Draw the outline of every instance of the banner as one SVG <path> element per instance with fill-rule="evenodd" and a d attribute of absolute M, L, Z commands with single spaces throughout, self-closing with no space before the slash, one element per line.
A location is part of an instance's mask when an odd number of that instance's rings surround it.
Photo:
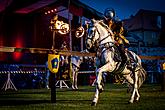
<path fill-rule="evenodd" d="M 163 63 L 162 64 L 162 69 L 165 70 L 165 62 Z"/>
<path fill-rule="evenodd" d="M 48 66 L 49 70 L 53 73 L 57 73 L 59 68 L 60 56 L 61 55 L 49 54 L 48 55 Z"/>

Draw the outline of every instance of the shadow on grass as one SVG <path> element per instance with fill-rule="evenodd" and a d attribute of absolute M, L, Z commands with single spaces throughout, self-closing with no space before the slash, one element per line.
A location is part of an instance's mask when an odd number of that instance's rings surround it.
<path fill-rule="evenodd" d="M 10 94 L 47 94 L 49 91 L 45 89 L 43 90 L 35 89 L 37 90 L 32 89 L 34 90 L 27 90 L 23 91 L 19 90 L 20 91 L 8 90 L 6 91 L 2 90 L 0 91 L 0 95 L 4 95 L 5 93 L 5 95 Z"/>
<path fill-rule="evenodd" d="M 84 89 L 82 88 L 77 90 L 69 89 L 58 89 L 55 91 L 60 92 L 67 92 L 68 91 L 73 92 L 71 91 L 75 92 L 73 91 L 84 92 L 95 92 L 95 89 Z"/>
<path fill-rule="evenodd" d="M 8 99 L 4 100 L 0 100 L 0 106 L 19 106 L 23 105 L 38 104 L 52 104 L 51 100 L 9 100 L 11 99 L 7 100 Z M 92 101 L 93 100 L 56 100 L 56 104 L 74 104 L 72 103 L 77 104 L 86 104 L 84 103 L 89 104 L 92 102 Z"/>
<path fill-rule="evenodd" d="M 52 103 L 51 102 L 50 100 L 9 100 L 11 99 L 7 100 L 8 99 L 4 100 L 0 100 L 0 106 L 12 106 L 23 105 L 36 104 L 48 103 Z"/>

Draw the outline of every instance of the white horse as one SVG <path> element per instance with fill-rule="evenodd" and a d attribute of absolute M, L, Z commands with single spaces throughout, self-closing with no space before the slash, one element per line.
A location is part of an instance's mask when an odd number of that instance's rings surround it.
<path fill-rule="evenodd" d="M 72 88 L 73 90 L 77 90 L 78 89 L 77 84 L 77 80 L 78 72 L 80 68 L 80 64 L 82 63 L 83 59 L 83 57 L 77 56 L 71 56 L 72 70 Z"/>
<path fill-rule="evenodd" d="M 78 72 L 80 68 L 81 63 L 85 60 L 84 59 L 87 61 L 89 61 L 93 59 L 94 58 L 90 57 L 84 56 L 86 57 L 78 56 L 71 56 L 72 70 L 72 89 L 74 90 L 78 90 L 77 82 Z M 88 51 L 86 50 L 81 51 L 83 52 L 87 52 L 88 54 Z"/>
<path fill-rule="evenodd" d="M 113 33 L 106 24 L 103 23 L 103 21 L 97 21 L 93 19 L 92 19 L 88 30 L 88 34 L 86 40 L 86 45 L 87 49 L 95 48 L 96 56 L 96 89 L 95 93 L 94 98 L 91 105 L 95 105 L 98 103 L 99 95 L 102 92 L 103 88 L 103 81 L 102 74 L 105 72 L 117 74 L 122 75 L 123 78 L 128 81 L 133 88 L 133 91 L 130 99 L 129 102 L 132 103 L 135 101 L 138 101 L 140 97 L 139 92 L 138 90 L 146 78 L 146 72 L 143 68 L 141 64 L 141 60 L 134 52 L 130 51 L 126 52 L 129 53 L 134 62 L 135 64 L 136 62 L 136 67 L 134 67 L 134 72 L 133 70 L 128 68 L 127 63 L 124 63 L 120 61 L 116 61 L 115 58 L 116 55 L 119 55 L 118 49 L 115 44 L 115 41 L 113 37 Z"/>

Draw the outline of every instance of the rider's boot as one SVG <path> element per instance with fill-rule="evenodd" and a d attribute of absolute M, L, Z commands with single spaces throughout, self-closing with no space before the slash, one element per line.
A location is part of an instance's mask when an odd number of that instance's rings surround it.
<path fill-rule="evenodd" d="M 132 62 L 131 61 L 131 60 L 127 53 L 125 53 L 127 60 L 126 62 L 127 68 L 131 70 L 132 72 L 135 68 Z"/>
<path fill-rule="evenodd" d="M 133 68 L 132 63 L 131 65 L 131 60 L 128 55 L 129 54 L 125 53 L 126 61 L 127 68 L 132 70 Z"/>

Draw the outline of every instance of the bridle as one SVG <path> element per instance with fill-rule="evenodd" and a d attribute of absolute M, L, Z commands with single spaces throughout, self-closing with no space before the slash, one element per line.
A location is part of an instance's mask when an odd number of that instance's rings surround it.
<path fill-rule="evenodd" d="M 108 35 L 102 38 L 101 39 L 101 34 L 97 26 L 98 25 L 92 25 L 91 28 L 93 27 L 93 32 L 90 38 L 88 36 L 88 40 L 89 38 L 93 44 L 92 44 L 93 46 L 95 42 L 96 43 L 98 44 L 95 44 L 95 46 L 98 45 L 96 48 L 96 55 L 98 58 L 99 61 L 100 59 L 100 63 L 101 65 L 105 63 L 103 62 L 102 62 L 101 58 L 104 52 L 106 52 L 108 50 L 109 52 L 110 50 L 113 55 L 115 54 L 115 50 L 118 50 L 115 44 L 115 42 L 113 38 L 112 37 L 113 37 L 113 33 L 109 32 L 111 31 L 107 29 L 109 28 L 100 23 L 100 25 L 108 31 Z M 123 71 L 123 70 L 125 66 L 125 63 L 124 65 L 120 65 L 121 63 L 122 62 L 117 62 L 117 66 L 116 67 L 113 71 L 113 72 L 115 71 L 119 73 L 122 71 Z M 107 39 L 108 38 L 111 37 L 112 40 L 113 41 L 104 42 L 106 43 L 100 43 L 103 41 Z M 98 36 L 99 35 L 97 39 L 96 40 L 95 34 L 96 36 L 96 32 L 98 32 Z"/>
<path fill-rule="evenodd" d="M 94 28 L 94 30 L 90 30 L 92 31 L 88 30 L 88 35 L 90 33 L 91 34 L 92 32 L 92 36 L 91 37 L 87 37 L 87 40 L 90 40 L 93 46 L 95 42 L 99 40 L 97 39 L 94 39 L 97 31 L 99 35 L 98 39 L 99 38 L 100 38 L 100 33 L 97 28 L 96 26 L 89 26 L 89 28 L 95 27 Z M 89 33 L 89 31 L 90 31 L 90 32 Z"/>
<path fill-rule="evenodd" d="M 112 31 L 107 27 L 106 28 L 103 24 L 102 26 L 103 23 L 99 23 L 100 25 L 108 31 L 108 35 L 102 39 L 100 39 L 101 37 L 101 35 L 98 28 L 97 27 L 97 26 L 92 25 L 88 27 L 90 28 L 94 27 L 94 28 L 93 32 L 92 32 L 92 37 L 89 38 L 88 36 L 87 38 L 89 41 L 90 39 L 93 46 L 94 44 L 98 47 L 96 47 L 97 49 L 101 47 L 101 48 L 107 46 L 107 44 L 110 45 L 114 44 L 114 42 L 107 42 L 103 44 L 100 43 L 105 40 L 109 37 L 111 37 L 113 39 L 112 37 L 113 35 Z M 98 33 L 99 37 L 96 39 L 95 40 L 96 31 Z M 88 30 L 88 32 L 89 33 L 91 33 L 91 32 L 89 32 L 91 30 Z"/>

